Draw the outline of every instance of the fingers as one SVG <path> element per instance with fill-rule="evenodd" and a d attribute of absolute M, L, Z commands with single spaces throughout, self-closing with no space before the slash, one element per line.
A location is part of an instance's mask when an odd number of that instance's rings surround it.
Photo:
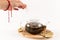
<path fill-rule="evenodd" d="M 26 4 L 25 4 L 19 0 L 15 0 L 13 5 L 11 6 L 14 6 L 14 9 L 17 10 L 21 8 L 22 9 L 26 8 Z M 16 7 L 18 8 L 15 8 Z"/>
<path fill-rule="evenodd" d="M 18 8 L 14 8 L 14 10 L 18 10 Z"/>
<path fill-rule="evenodd" d="M 22 8 L 22 9 L 26 8 L 26 4 L 21 4 L 23 5 L 19 5 L 18 8 Z"/>
<path fill-rule="evenodd" d="M 23 4 L 21 5 L 20 5 L 16 7 L 12 8 L 15 10 L 19 10 L 20 8 L 23 9 L 27 7 L 25 6 L 27 5 Z"/>

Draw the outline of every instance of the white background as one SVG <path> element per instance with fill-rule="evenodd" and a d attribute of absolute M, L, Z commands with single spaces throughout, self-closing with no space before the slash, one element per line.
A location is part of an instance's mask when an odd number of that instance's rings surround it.
<path fill-rule="evenodd" d="M 53 38 L 47 40 L 60 40 L 60 0 L 20 0 L 23 2 L 27 4 L 27 8 L 23 10 L 23 9 L 18 10 L 20 11 L 13 11 L 13 16 L 10 21 L 10 23 L 8 23 L 8 11 L 2 11 L 1 9 L 0 14 L 0 40 L 31 40 L 33 39 L 24 38 L 26 37 L 21 37 L 18 33 L 18 29 L 20 26 L 21 24 L 23 27 L 23 23 L 24 24 L 29 20 L 33 19 L 37 19 L 42 23 L 46 25 L 47 25 L 47 29 L 51 30 L 54 34 Z M 49 23 L 48 24 L 48 22 L 49 22 Z"/>

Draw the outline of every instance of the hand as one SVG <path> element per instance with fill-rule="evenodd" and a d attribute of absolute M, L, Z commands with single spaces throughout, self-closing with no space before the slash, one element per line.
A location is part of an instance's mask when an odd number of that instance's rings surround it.
<path fill-rule="evenodd" d="M 2 9 L 2 10 L 12 10 L 13 9 L 13 10 L 18 10 L 18 8 L 22 8 L 23 9 L 26 8 L 26 4 L 22 3 L 20 0 L 0 0 L 0 9 Z M 11 8 L 12 8 L 12 9 Z"/>
<path fill-rule="evenodd" d="M 8 5 L 8 4 L 7 0 L 0 0 L 0 9 L 5 10 L 7 9 Z"/>
<path fill-rule="evenodd" d="M 26 8 L 26 4 L 24 4 L 19 0 L 10 0 L 10 4 L 9 8 L 7 9 L 8 11 L 10 7 L 10 11 L 11 9 L 11 5 L 13 10 L 18 10 L 18 8 L 22 8 L 22 9 Z"/>

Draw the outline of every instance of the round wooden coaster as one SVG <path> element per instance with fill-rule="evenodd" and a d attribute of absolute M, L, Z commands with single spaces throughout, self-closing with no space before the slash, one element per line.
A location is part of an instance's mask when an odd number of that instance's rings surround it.
<path fill-rule="evenodd" d="M 34 35 L 31 34 L 27 32 L 24 28 L 20 28 L 18 31 L 20 34 L 26 37 L 31 38 L 38 38 L 36 39 L 45 38 L 50 38 L 54 35 L 53 34 L 50 30 L 46 30 L 46 32 L 41 32 L 40 34 Z"/>

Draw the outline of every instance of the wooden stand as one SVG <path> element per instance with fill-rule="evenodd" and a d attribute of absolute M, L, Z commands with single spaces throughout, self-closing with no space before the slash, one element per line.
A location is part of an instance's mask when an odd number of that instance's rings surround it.
<path fill-rule="evenodd" d="M 33 35 L 29 33 L 25 30 L 23 29 L 25 28 L 22 28 L 18 29 L 19 34 L 23 35 L 24 36 L 30 38 L 36 38 L 34 39 L 38 38 L 37 39 L 47 38 L 51 38 L 53 35 L 53 34 L 50 30 L 46 30 L 45 34 L 44 32 L 43 32 L 39 34 L 35 35 Z"/>

